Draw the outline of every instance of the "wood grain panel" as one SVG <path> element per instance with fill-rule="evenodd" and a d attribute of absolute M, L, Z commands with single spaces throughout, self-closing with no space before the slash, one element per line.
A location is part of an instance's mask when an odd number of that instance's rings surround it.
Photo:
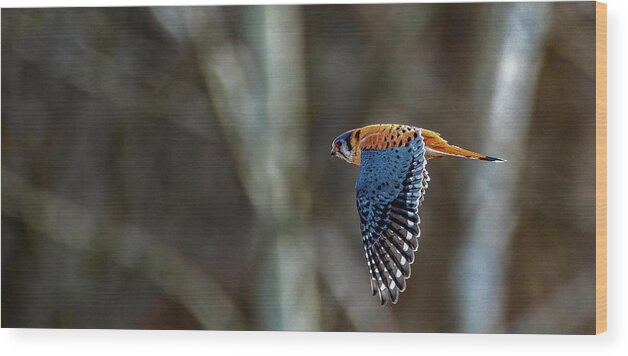
<path fill-rule="evenodd" d="M 607 189 L 607 174 L 606 165 L 607 155 L 606 151 L 607 141 L 607 92 L 607 67 L 606 50 L 607 38 L 607 9 L 606 4 L 598 2 L 596 6 L 596 333 L 601 333 L 607 331 L 607 210 L 607 199 L 606 195 Z"/>

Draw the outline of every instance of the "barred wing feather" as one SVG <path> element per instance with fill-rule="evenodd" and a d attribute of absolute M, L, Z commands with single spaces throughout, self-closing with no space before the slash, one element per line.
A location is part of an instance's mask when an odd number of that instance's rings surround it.
<path fill-rule="evenodd" d="M 363 245 L 371 278 L 372 295 L 378 295 L 382 305 L 386 304 L 389 298 L 394 304 L 398 301 L 400 292 L 405 291 L 406 279 L 410 277 L 414 254 L 418 247 L 418 239 L 420 235 L 418 210 L 423 198 L 429 179 L 426 169 L 425 148 L 420 135 L 405 146 L 378 150 L 362 150 L 360 171 L 356 187 L 358 212 L 361 220 L 361 230 Z"/>

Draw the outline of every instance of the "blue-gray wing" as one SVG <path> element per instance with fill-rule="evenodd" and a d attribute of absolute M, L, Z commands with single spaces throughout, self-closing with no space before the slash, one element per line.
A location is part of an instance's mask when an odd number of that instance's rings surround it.
<path fill-rule="evenodd" d="M 406 146 L 381 150 L 364 150 L 361 154 L 361 167 L 356 187 L 357 195 L 357 206 L 361 222 L 361 230 L 363 245 L 371 276 L 372 295 L 378 294 L 382 305 L 386 304 L 389 295 L 394 304 L 398 301 L 399 293 L 406 289 L 405 279 L 410 277 L 411 270 L 410 266 L 414 259 L 414 253 L 418 247 L 418 239 L 420 235 L 418 210 L 429 180 L 426 169 L 425 148 L 420 135 Z"/>

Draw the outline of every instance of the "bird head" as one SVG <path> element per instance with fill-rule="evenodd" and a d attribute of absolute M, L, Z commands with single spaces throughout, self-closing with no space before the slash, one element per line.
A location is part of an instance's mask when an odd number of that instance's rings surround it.
<path fill-rule="evenodd" d="M 334 140 L 332 144 L 331 155 L 338 157 L 344 160 L 349 163 L 356 164 L 355 160 L 357 155 L 356 156 L 357 141 L 356 137 L 354 130 L 349 130 L 340 135 Z"/>

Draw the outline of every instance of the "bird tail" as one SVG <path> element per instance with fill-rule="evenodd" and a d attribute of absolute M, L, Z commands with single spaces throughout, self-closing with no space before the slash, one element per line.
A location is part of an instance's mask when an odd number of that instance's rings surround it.
<path fill-rule="evenodd" d="M 428 159 L 433 158 L 439 158 L 445 156 L 450 156 L 496 162 L 505 162 L 506 160 L 499 158 L 486 155 L 467 150 L 453 145 L 448 144 L 448 142 L 441 137 L 439 133 L 430 130 L 422 129 L 421 133 L 426 147 L 426 156 Z"/>

